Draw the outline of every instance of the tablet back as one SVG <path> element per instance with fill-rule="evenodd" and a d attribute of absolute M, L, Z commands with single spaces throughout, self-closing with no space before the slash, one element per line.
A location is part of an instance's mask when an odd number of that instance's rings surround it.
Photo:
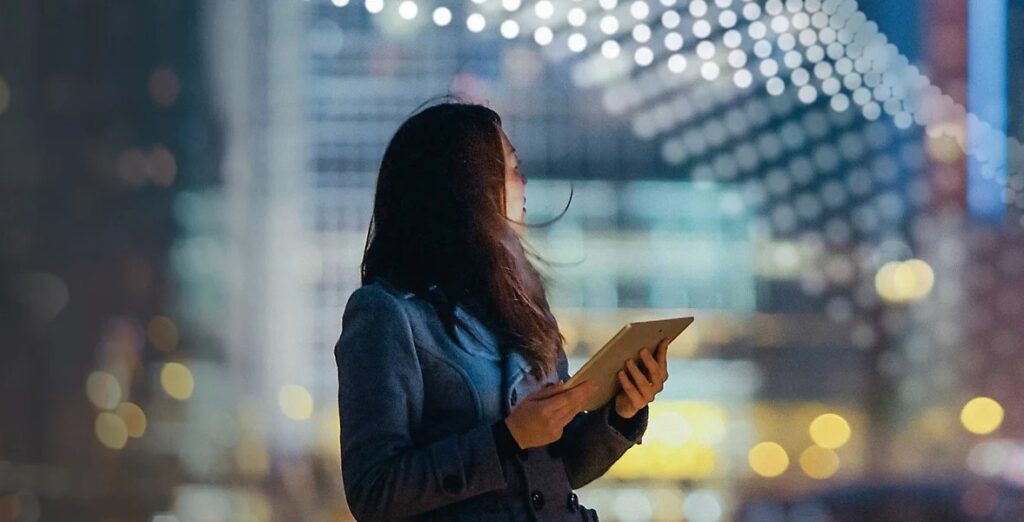
<path fill-rule="evenodd" d="M 599 350 L 568 380 L 567 384 L 571 387 L 583 379 L 590 379 L 600 387 L 587 405 L 586 410 L 598 409 L 614 397 L 620 386 L 616 375 L 619 370 L 624 368 L 627 361 L 632 358 L 636 358 L 641 370 L 645 367 L 639 360 L 640 351 L 647 346 L 653 352 L 661 338 L 668 338 L 670 343 L 694 321 L 693 316 L 667 319 L 628 323 Z"/>

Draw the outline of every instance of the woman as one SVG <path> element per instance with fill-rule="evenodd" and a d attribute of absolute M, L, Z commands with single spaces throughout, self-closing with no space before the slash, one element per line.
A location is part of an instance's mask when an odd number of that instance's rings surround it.
<path fill-rule="evenodd" d="M 582 403 L 597 387 L 588 382 L 569 388 L 562 382 L 569 377 L 562 336 L 549 309 L 541 277 L 528 260 L 520 238 L 526 213 L 523 177 L 498 115 L 484 106 L 457 102 L 436 105 L 416 113 L 400 126 L 388 145 L 380 167 L 372 219 L 362 265 L 362 287 L 353 293 L 346 306 L 335 354 L 338 368 L 343 480 L 348 503 L 357 520 L 597 520 L 596 512 L 580 505 L 574 490 L 599 477 L 633 444 L 639 444 L 647 425 L 648 405 L 667 378 L 664 342 L 642 355 L 641 366 L 630 360 L 619 376 L 621 388 L 614 400 L 597 411 L 582 412 Z"/>

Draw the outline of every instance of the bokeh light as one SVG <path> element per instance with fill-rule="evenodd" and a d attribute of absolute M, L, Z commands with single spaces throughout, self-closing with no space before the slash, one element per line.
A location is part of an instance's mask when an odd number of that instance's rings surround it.
<path fill-rule="evenodd" d="M 116 414 L 109 412 L 100 412 L 97 416 L 94 425 L 95 434 L 100 443 L 110 449 L 123 449 L 128 439 L 128 430 L 122 418 Z"/>
<path fill-rule="evenodd" d="M 849 441 L 851 434 L 851 430 L 849 424 L 842 416 L 832 413 L 827 413 L 819 416 L 812 421 L 809 427 L 809 433 L 811 438 L 815 444 L 821 447 L 829 449 L 835 449 L 841 447 Z"/>
<path fill-rule="evenodd" d="M 307 389 L 301 386 L 293 384 L 286 384 L 279 389 L 278 398 L 278 404 L 282 412 L 288 417 L 294 420 L 307 420 L 312 416 L 314 404 L 312 396 Z"/>
<path fill-rule="evenodd" d="M 975 434 L 984 435 L 992 433 L 1000 427 L 1004 418 L 1004 410 L 1001 404 L 992 398 L 983 396 L 981 397 L 976 397 L 968 401 L 963 407 L 960 414 L 960 420 L 965 429 Z"/>
<path fill-rule="evenodd" d="M 776 477 L 784 473 L 789 466 L 789 457 L 785 450 L 778 443 L 766 441 L 757 444 L 748 452 L 748 463 L 751 469 L 757 474 L 763 477 L 769 478 Z"/>
<path fill-rule="evenodd" d="M 89 374 L 86 381 L 86 393 L 89 400 L 95 407 L 104 410 L 113 410 L 120 402 L 122 398 L 122 389 L 116 377 L 109 373 L 104 371 L 94 371 Z"/>
<path fill-rule="evenodd" d="M 160 374 L 160 383 L 166 393 L 173 398 L 180 400 L 186 400 L 192 396 L 194 385 L 194 380 L 191 372 L 188 367 L 181 363 L 175 362 L 168 362 L 163 365 Z"/>
<path fill-rule="evenodd" d="M 840 465 L 840 461 L 836 453 L 830 449 L 819 447 L 821 446 L 810 446 L 803 451 L 800 455 L 799 461 L 801 469 L 806 475 L 812 478 L 821 480 L 831 478 L 839 469 Z"/>

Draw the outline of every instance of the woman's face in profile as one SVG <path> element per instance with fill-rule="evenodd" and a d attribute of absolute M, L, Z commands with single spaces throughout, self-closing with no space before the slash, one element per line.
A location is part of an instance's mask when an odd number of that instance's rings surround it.
<path fill-rule="evenodd" d="M 501 137 L 505 163 L 505 191 L 506 217 L 517 223 L 523 223 L 526 215 L 526 204 L 525 191 L 526 179 L 520 172 L 516 150 L 512 145 L 503 130 L 499 127 L 499 133 Z M 522 232 L 521 225 L 513 225 L 516 230 Z"/>

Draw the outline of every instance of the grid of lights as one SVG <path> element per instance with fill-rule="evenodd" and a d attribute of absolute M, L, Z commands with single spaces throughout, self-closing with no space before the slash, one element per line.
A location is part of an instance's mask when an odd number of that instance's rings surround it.
<path fill-rule="evenodd" d="M 856 0 L 767 0 L 764 5 L 748 0 L 625 0 L 576 0 L 572 1 L 472 0 L 465 8 L 438 6 L 423 15 L 416 0 L 364 0 L 363 5 L 369 13 L 380 14 L 391 4 L 401 18 L 409 21 L 427 15 L 437 27 L 453 25 L 455 11 L 465 11 L 465 29 L 478 34 L 493 26 L 506 39 L 529 38 L 544 49 L 549 58 L 557 61 L 574 55 L 579 59 L 573 76 L 580 86 L 602 85 L 631 75 L 633 69 L 663 65 L 658 72 L 621 82 L 605 97 L 607 110 L 616 114 L 696 78 L 717 84 L 724 78 L 737 90 L 761 88 L 774 97 L 794 88 L 798 100 L 809 105 L 827 97 L 829 108 L 840 113 L 855 107 L 869 122 L 888 115 L 896 127 L 904 130 L 915 124 L 925 126 L 930 138 L 951 138 L 961 151 L 979 160 L 983 178 L 998 179 L 997 171 L 1007 170 L 1004 200 L 1024 211 L 1024 145 L 968 113 L 910 63 L 859 9 Z M 649 123 L 637 124 L 642 137 L 654 127 L 669 128 L 686 120 L 679 112 L 657 110 Z M 981 147 L 994 140 L 1008 140 L 1007 164 L 990 164 Z M 338 7 L 348 6 L 351 0 L 331 0 Z M 690 71 L 690 78 L 669 79 Z"/>

